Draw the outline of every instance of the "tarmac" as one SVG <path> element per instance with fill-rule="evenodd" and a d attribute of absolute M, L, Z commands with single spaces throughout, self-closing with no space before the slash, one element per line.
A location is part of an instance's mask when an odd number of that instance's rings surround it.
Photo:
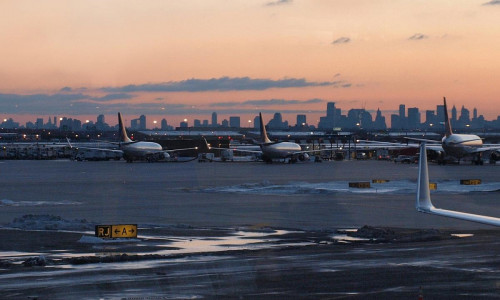
<path fill-rule="evenodd" d="M 266 164 L 257 162 L 169 163 L 81 162 L 65 160 L 45 161 L 0 161 L 0 236 L 0 293 L 9 299 L 32 297 L 39 299 L 128 299 L 212 298 L 217 297 L 261 298 L 376 298 L 407 299 L 423 293 L 426 298 L 493 299 L 500 295 L 500 268 L 498 232 L 495 227 L 417 213 L 414 206 L 418 166 L 382 161 L 329 161 L 320 163 Z M 437 182 L 438 188 L 432 196 L 436 207 L 500 217 L 498 185 L 500 181 L 499 166 L 448 165 L 440 166 L 431 164 L 429 168 L 431 182 Z M 377 239 L 337 242 L 332 237 L 339 229 L 360 228 L 366 225 L 398 231 L 437 229 L 439 239 L 403 238 L 403 242 Z M 91 237 L 94 224 L 139 224 L 138 241 L 104 247 L 79 241 L 83 234 Z M 257 247 L 246 240 L 243 246 L 215 250 L 209 247 L 196 253 L 180 249 L 193 249 L 177 245 L 173 241 L 216 241 L 239 234 L 242 228 L 263 247 Z M 483 186 L 493 186 L 486 190 L 476 187 L 464 190 L 458 183 L 456 192 L 440 189 L 461 179 L 481 179 Z M 118 259 L 104 262 L 87 259 L 71 262 L 67 257 L 94 258 L 103 252 Z M 375 178 L 398 184 L 396 191 L 385 191 L 383 184 L 372 183 Z M 371 182 L 370 189 L 348 188 L 348 182 Z M 40 227 L 40 216 L 47 216 L 60 222 Z M 446 238 L 458 233 L 473 234 L 462 238 Z M 27 214 L 35 217 L 23 219 Z M 167 247 L 170 252 L 159 251 Z M 255 232 L 263 234 L 255 238 Z"/>

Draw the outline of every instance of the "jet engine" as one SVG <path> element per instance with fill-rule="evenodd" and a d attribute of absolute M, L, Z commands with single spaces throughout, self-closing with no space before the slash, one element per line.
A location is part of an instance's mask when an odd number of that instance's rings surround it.
<path fill-rule="evenodd" d="M 307 153 L 303 153 L 304 154 L 300 154 L 298 157 L 298 158 L 300 161 L 304 161 L 309 160 L 309 155 Z"/>

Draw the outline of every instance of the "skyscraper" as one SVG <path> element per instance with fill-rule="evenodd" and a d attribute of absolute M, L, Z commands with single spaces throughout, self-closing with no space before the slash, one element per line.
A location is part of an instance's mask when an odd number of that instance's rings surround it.
<path fill-rule="evenodd" d="M 217 118 L 217 114 L 218 113 L 214 112 L 212 114 L 212 119 L 211 123 L 212 122 L 211 126 L 216 127 L 218 125 L 217 121 L 218 123 Z"/>
<path fill-rule="evenodd" d="M 405 105 L 404 104 L 400 104 L 399 107 L 399 128 L 402 129 L 407 129 L 408 125 L 407 127 L 406 109 Z"/>
<path fill-rule="evenodd" d="M 260 115 L 259 117 L 258 115 L 254 117 L 254 127 L 255 129 L 259 129 L 260 131 Z"/>
<path fill-rule="evenodd" d="M 229 126 L 235 128 L 239 128 L 240 126 L 240 117 L 238 116 L 230 116 L 229 121 Z"/>
<path fill-rule="evenodd" d="M 429 125 L 432 124 L 434 125 L 436 122 L 435 117 L 436 119 L 435 114 L 433 110 L 426 110 L 426 120 L 425 122 L 427 126 L 431 126 Z"/>
<path fill-rule="evenodd" d="M 441 122 L 444 122 L 444 105 L 437 105 L 436 110 L 436 124 L 441 124 Z"/>
<path fill-rule="evenodd" d="M 335 116 L 335 102 L 328 102 L 327 105 L 327 118 L 329 118 L 333 119 Z"/>
<path fill-rule="evenodd" d="M 408 114 L 407 121 L 408 129 L 416 129 L 420 127 L 420 116 L 419 109 L 415 107 L 416 108 L 408 108 Z"/>
<path fill-rule="evenodd" d="M 452 122 L 456 122 L 457 120 L 457 110 L 454 104 L 451 111 L 451 120 Z"/>
<path fill-rule="evenodd" d="M 324 117 L 320 117 L 320 121 L 318 125 L 319 128 L 327 129 L 331 129 L 336 126 L 336 122 L 335 118 L 337 110 L 336 110 L 335 106 L 335 102 L 328 102 L 327 105 L 327 115 Z"/>
<path fill-rule="evenodd" d="M 305 126 L 307 123 L 306 119 L 306 115 L 302 114 L 298 114 L 300 115 L 297 115 L 297 121 L 296 126 L 298 127 Z"/>
<path fill-rule="evenodd" d="M 164 117 L 161 121 L 161 130 L 168 130 L 168 126 L 167 121 Z"/>
<path fill-rule="evenodd" d="M 139 118 L 139 130 L 145 130 L 146 128 L 146 117 L 145 115 L 141 115 Z"/>

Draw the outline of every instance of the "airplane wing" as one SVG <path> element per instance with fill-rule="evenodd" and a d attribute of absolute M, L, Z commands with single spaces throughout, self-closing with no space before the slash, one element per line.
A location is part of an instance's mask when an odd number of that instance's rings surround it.
<path fill-rule="evenodd" d="M 325 151 L 333 151 L 330 149 L 314 149 L 316 150 L 311 150 L 297 151 L 292 153 L 291 155 L 297 155 L 301 154 L 318 152 Z"/>
<path fill-rule="evenodd" d="M 369 143 L 373 143 L 378 147 L 383 149 L 383 145 L 388 145 L 389 149 L 390 148 L 392 144 L 392 149 L 397 148 L 416 148 L 420 147 L 420 145 L 415 143 L 409 144 L 402 144 L 387 142 L 367 141 L 363 141 Z M 422 142 L 428 143 L 432 143 L 426 147 L 429 151 L 430 150 L 438 152 L 444 152 L 444 150 L 440 142 L 435 140 L 421 139 L 415 138 L 405 137 L 405 139 Z"/>
<path fill-rule="evenodd" d="M 253 150 L 237 148 L 223 148 L 213 147 L 209 147 L 210 150 L 214 149 L 217 150 L 230 150 L 244 153 L 261 154 L 262 154 L 262 151 L 260 150 Z"/>
<path fill-rule="evenodd" d="M 432 145 L 427 146 L 427 149 L 438 152 L 444 152 L 443 146 L 434 144 Z"/>
<path fill-rule="evenodd" d="M 118 149 L 99 148 L 93 147 L 82 147 L 78 146 L 78 147 L 73 146 L 68 138 L 66 138 L 68 144 L 71 149 L 77 149 L 94 150 L 108 152 L 119 153 L 123 154 L 123 151 Z"/>
<path fill-rule="evenodd" d="M 198 147 L 190 147 L 192 148 L 187 148 L 171 149 L 163 149 L 162 151 L 171 153 L 172 152 L 183 151 L 194 150 L 198 150 Z"/>
<path fill-rule="evenodd" d="M 498 145 L 494 145 L 496 146 L 487 146 L 479 147 L 475 149 L 470 153 L 479 153 L 489 151 L 500 151 L 500 146 Z"/>
<path fill-rule="evenodd" d="M 419 142 L 422 142 L 434 144 L 441 144 L 441 142 L 436 140 L 425 139 L 417 138 L 407 137 L 403 137 L 406 139 Z"/>
<path fill-rule="evenodd" d="M 500 218 L 455 211 L 442 209 L 437 208 L 433 206 L 430 195 L 429 180 L 426 147 L 425 143 L 421 143 L 420 150 L 419 168 L 416 203 L 416 207 L 417 211 L 446 217 L 459 219 L 474 222 L 495 226 L 500 226 Z"/>

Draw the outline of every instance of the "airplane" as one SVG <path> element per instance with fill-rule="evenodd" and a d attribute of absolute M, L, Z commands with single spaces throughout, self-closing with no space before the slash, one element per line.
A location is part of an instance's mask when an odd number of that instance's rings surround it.
<path fill-rule="evenodd" d="M 133 141 L 128 137 L 120 111 L 118 113 L 120 142 L 118 144 L 120 150 L 97 148 L 91 148 L 79 147 L 79 148 L 92 150 L 109 151 L 122 153 L 124 159 L 130 163 L 136 160 L 146 160 L 149 162 L 153 162 L 170 158 L 170 153 L 173 152 L 189 150 L 197 150 L 199 147 L 166 150 L 161 145 L 155 142 L 139 141 Z M 68 139 L 68 143 L 72 148 L 72 146 Z"/>
<path fill-rule="evenodd" d="M 426 147 L 426 143 L 422 142 L 420 146 L 419 168 L 416 201 L 416 210 L 419 212 L 431 214 L 474 222 L 495 226 L 500 226 L 500 218 L 498 218 L 482 215 L 473 214 L 462 212 L 442 209 L 434 207 L 431 200 L 429 184 L 429 178 L 427 158 Z"/>
<path fill-rule="evenodd" d="M 260 121 L 260 141 L 257 142 L 260 148 L 260 151 L 256 150 L 251 150 L 235 148 L 231 148 L 232 150 L 241 152 L 257 154 L 261 155 L 263 161 L 267 163 L 272 163 L 273 159 L 290 159 L 290 162 L 304 161 L 309 159 L 309 153 L 314 152 L 318 152 L 318 150 L 308 150 L 304 151 L 299 144 L 292 142 L 273 142 L 269 139 L 263 120 L 262 115 L 263 114 L 259 113 Z M 227 148 L 219 148 L 209 147 L 209 149 L 227 150 Z"/>
<path fill-rule="evenodd" d="M 470 134 L 454 134 L 451 126 L 451 122 L 448 116 L 446 97 L 443 98 L 444 104 L 444 116 L 445 134 L 441 141 L 441 146 L 437 145 L 432 145 L 428 147 L 429 149 L 460 159 L 465 156 L 475 156 L 474 164 L 482 164 L 482 153 L 486 151 L 496 151 L 500 150 L 500 145 L 491 145 L 485 146 L 482 140 L 479 136 Z M 431 143 L 435 143 L 437 141 L 413 138 L 407 138 L 411 140 L 422 141 Z M 444 159 L 440 157 L 439 163 L 445 163 Z"/>
<path fill-rule="evenodd" d="M 420 138 L 406 137 L 407 140 L 430 143 L 427 149 L 437 152 L 439 155 L 438 164 L 446 164 L 446 156 L 454 158 L 460 159 L 466 156 L 473 156 L 474 158 L 473 163 L 479 165 L 483 165 L 482 154 L 486 151 L 492 151 L 496 152 L 500 151 L 500 145 L 491 144 L 487 145 L 483 144 L 483 140 L 479 136 L 470 134 L 459 134 L 453 133 L 450 118 L 449 120 L 446 101 L 446 97 L 444 97 L 444 117 L 445 133 L 441 141 Z M 370 141 L 373 143 L 377 144 L 382 147 L 389 144 L 398 145 L 394 143 L 387 143 Z M 404 147 L 419 147 L 418 144 L 409 144 Z"/>

